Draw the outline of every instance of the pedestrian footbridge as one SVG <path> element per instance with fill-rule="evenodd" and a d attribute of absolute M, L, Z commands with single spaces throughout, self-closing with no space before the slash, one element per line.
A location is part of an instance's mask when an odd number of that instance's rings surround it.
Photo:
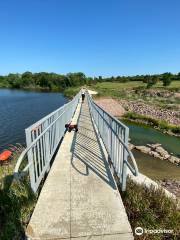
<path fill-rule="evenodd" d="M 102 239 L 109 240 L 129 240 L 133 239 L 132 231 L 118 190 L 117 183 L 124 192 L 126 188 L 127 167 L 131 170 L 134 175 L 138 174 L 137 166 L 132 154 L 128 149 L 128 128 L 110 115 L 98 106 L 87 91 L 84 104 L 81 100 L 81 93 L 77 94 L 74 99 L 62 107 L 26 129 L 26 137 L 27 147 L 18 160 L 15 170 L 15 177 L 18 178 L 27 171 L 32 188 L 35 193 L 41 189 L 37 203 L 26 230 L 26 236 L 30 239 L 69 239 L 86 240 L 93 239 L 98 240 Z M 78 125 L 78 132 L 72 131 L 71 132 L 65 131 L 65 124 L 71 122 Z M 25 168 L 21 169 L 24 164 Z"/>

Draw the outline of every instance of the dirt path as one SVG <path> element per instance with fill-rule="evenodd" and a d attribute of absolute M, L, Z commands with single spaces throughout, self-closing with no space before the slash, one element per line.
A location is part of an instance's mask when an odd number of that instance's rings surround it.
<path fill-rule="evenodd" d="M 111 98 L 98 98 L 100 99 L 96 99 L 95 102 L 106 111 L 111 114 L 111 115 L 120 117 L 121 116 L 125 113 L 125 110 L 118 101 Z"/>

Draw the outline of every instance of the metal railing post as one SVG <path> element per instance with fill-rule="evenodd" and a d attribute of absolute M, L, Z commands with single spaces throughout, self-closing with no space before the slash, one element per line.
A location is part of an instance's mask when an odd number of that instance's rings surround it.
<path fill-rule="evenodd" d="M 26 136 L 26 143 L 27 147 L 21 154 L 17 161 L 14 171 L 14 175 L 16 178 L 20 178 L 20 167 L 22 162 L 27 155 L 28 159 L 28 163 L 22 171 L 23 173 L 29 171 L 31 187 L 35 193 L 38 188 L 40 183 L 44 176 L 46 172 L 48 172 L 50 168 L 50 162 L 60 142 L 64 135 L 65 129 L 65 124 L 69 122 L 73 116 L 79 102 L 80 94 L 79 92 L 73 99 L 73 100 L 64 105 L 35 123 L 25 130 Z"/>
<path fill-rule="evenodd" d="M 46 156 L 45 160 L 47 168 L 46 171 L 47 173 L 49 171 L 50 167 L 49 156 L 50 158 L 50 130 L 48 130 L 45 134 L 45 153 L 46 151 L 45 156 Z M 47 128 L 48 127 L 48 123 L 46 121 L 45 127 Z"/>
<path fill-rule="evenodd" d="M 127 167 L 126 163 L 128 160 L 128 153 L 124 147 L 123 151 L 124 151 L 123 157 L 124 155 L 123 159 L 123 163 L 122 174 L 122 181 L 121 190 L 124 191 L 126 190 L 126 186 L 127 174 Z M 124 134 L 124 142 L 126 145 L 127 147 L 128 145 L 129 134 L 129 130 L 127 127 Z"/>
<path fill-rule="evenodd" d="M 129 149 L 128 148 L 129 128 L 127 127 L 117 119 L 115 118 L 105 111 L 93 101 L 91 96 L 87 93 L 88 104 L 90 109 L 91 115 L 97 128 L 99 136 L 101 137 L 109 157 L 113 166 L 113 168 L 120 180 L 121 186 L 122 191 L 125 191 L 126 187 L 127 173 L 127 167 L 129 168 L 132 173 L 136 176 L 138 175 L 138 170 L 136 162 L 133 155 Z M 129 155 L 131 159 L 134 166 L 134 169 L 128 161 L 128 157 Z"/>
<path fill-rule="evenodd" d="M 29 168 L 30 182 L 32 190 L 35 192 L 35 172 L 33 158 L 32 149 L 29 151 L 28 151 L 27 155 L 28 159 L 28 163 L 30 167 Z M 28 147 L 31 143 L 31 132 L 27 129 L 25 129 L 26 140 L 26 144 Z"/>

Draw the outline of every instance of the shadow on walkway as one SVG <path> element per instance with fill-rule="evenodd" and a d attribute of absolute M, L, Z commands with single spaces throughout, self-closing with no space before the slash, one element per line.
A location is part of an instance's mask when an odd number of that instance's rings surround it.
<path fill-rule="evenodd" d="M 85 100 L 84 104 L 82 104 L 79 117 L 78 120 L 78 126 L 79 132 L 75 133 L 71 149 L 72 153 L 73 153 L 71 162 L 72 166 L 78 173 L 88 177 L 89 173 L 89 170 L 93 171 L 94 173 L 110 186 L 114 189 L 116 189 L 116 185 L 112 176 L 112 174 L 109 168 L 109 165 L 105 158 L 105 156 L 96 132 L 91 118 L 87 101 Z M 80 161 L 84 164 L 86 168 L 86 172 L 82 172 L 75 164 L 75 161 Z"/>

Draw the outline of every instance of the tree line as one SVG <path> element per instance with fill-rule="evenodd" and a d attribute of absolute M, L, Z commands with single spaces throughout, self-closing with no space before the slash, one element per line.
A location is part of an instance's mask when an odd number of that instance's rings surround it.
<path fill-rule="evenodd" d="M 0 87 L 6 87 L 20 89 L 20 88 L 27 89 L 44 89 L 52 91 L 61 91 L 68 87 L 85 85 L 85 84 L 89 85 L 92 80 L 92 78 L 86 77 L 85 74 L 81 73 L 82 72 L 75 73 L 71 73 L 64 75 L 53 73 L 42 72 L 38 73 L 24 72 L 26 73 L 20 74 L 16 74 L 10 73 L 9 75 L 5 76 L 0 76 Z"/>
<path fill-rule="evenodd" d="M 99 78 L 96 78 L 96 81 L 101 82 L 101 81 L 114 82 L 122 82 L 120 83 L 131 81 L 141 81 L 147 84 L 147 88 L 149 88 L 156 84 L 156 83 L 161 81 L 163 84 L 163 86 L 168 86 L 170 85 L 172 81 L 176 80 L 180 81 L 180 72 L 177 74 L 173 74 L 169 72 L 165 72 L 167 73 L 159 74 L 149 75 L 145 75 L 127 76 L 122 76 L 112 77 L 114 76 L 107 78 L 102 78 L 100 75 Z"/>
<path fill-rule="evenodd" d="M 12 88 L 35 89 L 44 89 L 52 91 L 62 91 L 68 87 L 72 87 L 86 85 L 92 85 L 98 82 L 119 82 L 121 83 L 131 81 L 142 81 L 147 84 L 147 88 L 149 88 L 156 84 L 158 81 L 162 81 L 164 86 L 170 85 L 173 80 L 180 80 L 180 73 L 176 74 L 173 74 L 169 72 L 161 74 L 155 75 L 142 75 L 130 76 L 102 77 L 102 76 L 91 78 L 93 77 L 87 77 L 84 73 L 80 72 L 74 73 L 69 73 L 65 75 L 53 73 L 41 72 L 39 73 L 25 72 L 22 74 L 17 74 L 11 73 L 6 76 L 0 76 L 0 87 Z"/>

